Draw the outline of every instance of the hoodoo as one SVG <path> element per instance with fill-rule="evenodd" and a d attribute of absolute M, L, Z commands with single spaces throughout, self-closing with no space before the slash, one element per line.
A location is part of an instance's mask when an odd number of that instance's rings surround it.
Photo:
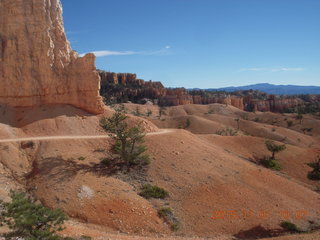
<path fill-rule="evenodd" d="M 15 107 L 31 107 L 49 104 L 69 104 L 74 106 L 96 114 L 103 112 L 103 103 L 99 93 L 100 85 L 100 78 L 95 66 L 95 57 L 92 53 L 80 58 L 76 52 L 72 50 L 64 32 L 62 13 L 62 6 L 60 0 L 0 0 L 0 104 L 5 104 Z"/>

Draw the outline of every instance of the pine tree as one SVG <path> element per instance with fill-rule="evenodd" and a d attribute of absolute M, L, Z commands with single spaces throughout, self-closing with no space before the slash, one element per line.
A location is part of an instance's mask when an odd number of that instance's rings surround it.
<path fill-rule="evenodd" d="M 10 239 L 13 237 L 21 237 L 27 240 L 58 240 L 62 238 L 55 234 L 63 229 L 62 225 L 67 218 L 64 213 L 60 210 L 54 210 L 35 203 L 22 192 L 17 192 L 11 191 L 10 196 L 12 201 L 9 203 L 0 202 L 0 220 L 1 224 L 9 227 L 13 231 L 6 235 L 6 239 Z"/>
<path fill-rule="evenodd" d="M 100 124 L 105 131 L 109 133 L 110 137 L 114 138 L 114 147 L 115 153 L 119 155 L 121 160 L 127 165 L 128 169 L 135 165 L 144 165 L 149 163 L 149 156 L 143 153 L 145 153 L 147 149 L 143 144 L 145 135 L 139 126 L 129 128 L 125 121 L 128 117 L 124 109 L 123 105 L 120 105 L 112 116 L 108 118 L 101 118 Z"/>

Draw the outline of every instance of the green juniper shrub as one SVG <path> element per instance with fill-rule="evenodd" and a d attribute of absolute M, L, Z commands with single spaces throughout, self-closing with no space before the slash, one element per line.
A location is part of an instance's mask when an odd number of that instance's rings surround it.
<path fill-rule="evenodd" d="M 237 122 L 237 129 L 239 132 L 240 126 L 240 118 L 235 118 L 237 119 L 233 119 Z"/>
<path fill-rule="evenodd" d="M 301 113 L 297 113 L 299 114 L 295 117 L 298 121 L 299 119 L 300 126 L 302 123 L 303 115 Z"/>
<path fill-rule="evenodd" d="M 154 185 L 149 184 L 145 184 L 142 188 L 140 193 L 139 195 L 147 199 L 152 198 L 164 199 L 165 198 L 169 196 L 169 193 L 164 189 Z"/>
<path fill-rule="evenodd" d="M 301 231 L 295 224 L 288 221 L 285 221 L 281 222 L 280 226 L 284 229 L 285 229 L 291 232 L 301 232 Z"/>
<path fill-rule="evenodd" d="M 171 208 L 165 207 L 163 208 L 161 208 L 158 212 L 159 217 L 164 218 L 169 216 L 172 215 L 172 211 Z"/>
<path fill-rule="evenodd" d="M 147 114 L 146 113 L 147 117 L 150 117 L 151 116 L 153 112 L 152 111 L 148 109 Z"/>
<path fill-rule="evenodd" d="M 133 115 L 137 116 L 141 116 L 142 115 L 140 111 L 140 107 L 139 109 L 138 105 L 133 113 Z"/>
<path fill-rule="evenodd" d="M 172 231 L 176 231 L 179 230 L 179 226 L 180 226 L 179 222 L 175 217 L 171 209 L 172 208 L 164 207 L 159 210 L 158 209 L 158 214 L 160 218 L 164 219 L 170 226 L 170 228 Z"/>
<path fill-rule="evenodd" d="M 0 220 L 2 224 L 7 226 L 13 231 L 6 235 L 6 239 L 10 239 L 14 237 L 19 237 L 23 238 L 27 240 L 58 240 L 62 238 L 55 234 L 63 229 L 63 225 L 67 218 L 65 214 L 60 209 L 54 210 L 50 209 L 39 204 L 35 203 L 23 192 L 19 192 L 11 191 L 10 196 L 12 200 L 11 202 L 1 202 L 0 205 Z"/>
<path fill-rule="evenodd" d="M 265 158 L 260 161 L 260 162 L 264 167 L 278 171 L 280 171 L 282 169 L 281 166 L 277 160 L 268 158 Z"/>
<path fill-rule="evenodd" d="M 225 136 L 237 136 L 238 132 L 238 131 L 232 128 L 227 127 L 224 129 L 220 129 L 216 131 L 217 136 L 218 135 Z"/>
<path fill-rule="evenodd" d="M 177 231 L 178 231 L 180 227 L 179 223 L 174 223 L 172 224 L 171 224 L 170 228 L 171 230 L 176 232 Z"/>
<path fill-rule="evenodd" d="M 90 236 L 82 235 L 79 240 L 91 240 L 92 238 Z"/>
<path fill-rule="evenodd" d="M 317 157 L 314 162 L 308 163 L 308 167 L 309 166 L 314 169 L 313 170 L 309 172 L 308 173 L 308 178 L 311 180 L 320 180 L 320 156 L 317 156 Z"/>
<path fill-rule="evenodd" d="M 265 143 L 265 144 L 267 148 L 272 154 L 272 155 L 270 159 L 275 159 L 275 153 L 281 152 L 282 151 L 286 149 L 286 145 L 282 144 L 284 145 L 277 145 L 274 141 L 270 140 L 266 140 Z"/>
<path fill-rule="evenodd" d="M 191 125 L 191 120 L 189 118 L 186 120 L 186 124 L 184 128 L 186 129 L 187 128 Z"/>
<path fill-rule="evenodd" d="M 77 159 L 82 161 L 86 159 L 85 157 L 81 156 Z"/>
<path fill-rule="evenodd" d="M 111 165 L 111 159 L 109 158 L 102 158 L 100 162 L 102 165 L 109 166 Z"/>
<path fill-rule="evenodd" d="M 289 120 L 287 122 L 287 127 L 289 128 L 293 125 L 293 121 Z"/>

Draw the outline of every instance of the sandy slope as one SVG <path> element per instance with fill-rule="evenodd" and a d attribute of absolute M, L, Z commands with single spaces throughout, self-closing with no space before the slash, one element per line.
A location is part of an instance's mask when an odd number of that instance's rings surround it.
<path fill-rule="evenodd" d="M 190 105 L 167 108 L 166 113 L 160 120 L 156 115 L 157 106 L 139 106 L 142 112 L 151 108 L 154 114 L 147 119 L 159 126 L 174 128 L 190 117 L 191 123 L 187 130 L 159 131 L 157 127 L 145 119 L 130 117 L 130 124 L 142 123 L 147 132 L 146 142 L 152 161 L 146 172 L 113 175 L 98 167 L 98 163 L 110 153 L 111 143 L 98 126 L 100 116 L 91 116 L 69 106 L 42 107 L 44 108 L 4 112 L 0 120 L 0 160 L 4 170 L 0 177 L 7 176 L 13 183 L 19 180 L 20 187 L 24 186 L 47 206 L 61 208 L 71 216 L 85 222 L 103 225 L 103 229 L 75 223 L 68 225 L 67 234 L 78 235 L 84 228 L 86 233 L 101 239 L 144 239 L 140 237 L 131 237 L 114 233 L 149 236 L 148 240 L 165 234 L 176 235 L 170 231 L 168 224 L 158 217 L 157 210 L 164 206 L 170 207 L 180 223 L 180 230 L 176 233 L 189 237 L 196 236 L 217 239 L 231 239 L 231 235 L 248 237 L 257 235 L 257 228 L 261 237 L 270 236 L 271 232 L 278 231 L 280 222 L 284 220 L 280 213 L 285 210 L 290 212 L 290 220 L 302 228 L 310 227 L 309 221 L 319 222 L 320 201 L 319 194 L 309 189 L 311 183 L 304 178 L 307 169 L 305 162 L 317 154 L 317 136 L 308 136 L 295 129 L 289 129 L 278 126 L 275 132 L 271 130 L 276 126 L 270 125 L 267 117 L 259 122 L 252 121 L 253 117 L 242 111 L 229 106 L 213 104 L 214 114 L 206 114 L 209 106 L 197 105 Z M 278 155 L 285 174 L 279 174 L 251 163 L 248 159 L 267 154 L 262 137 L 266 135 L 271 139 L 280 140 L 288 144 L 288 150 Z M 169 190 L 170 198 L 163 200 L 146 200 L 138 195 L 141 185 L 149 182 Z M 224 137 L 211 134 L 221 127 L 237 127 L 235 118 L 241 118 L 240 129 L 255 136 Z M 294 215 L 300 210 L 307 211 L 307 216 L 301 220 Z M 34 146 L 27 148 L 22 147 L 21 141 L 34 141 Z M 315 235 L 304 235 L 302 239 L 312 239 Z M 125 105 L 134 111 L 137 105 Z M 276 115 L 266 115 L 273 121 Z M 104 114 L 112 115 L 111 109 Z M 267 216 L 260 215 L 265 211 Z M 222 211 L 223 215 L 216 215 Z M 166 236 L 162 239 L 171 239 Z"/>

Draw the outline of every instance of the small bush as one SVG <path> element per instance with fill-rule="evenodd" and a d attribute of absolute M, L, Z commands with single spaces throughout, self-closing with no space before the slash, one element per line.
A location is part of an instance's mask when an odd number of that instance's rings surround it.
<path fill-rule="evenodd" d="M 238 131 L 232 128 L 226 127 L 225 129 L 221 129 L 216 131 L 217 136 L 218 135 L 225 136 L 237 136 L 238 132 Z"/>
<path fill-rule="evenodd" d="M 257 116 L 254 120 L 256 122 L 260 122 L 260 120 Z"/>
<path fill-rule="evenodd" d="M 172 211 L 171 208 L 161 208 L 158 212 L 159 217 L 164 218 L 168 217 L 168 216 L 172 215 Z"/>
<path fill-rule="evenodd" d="M 151 116 L 153 112 L 150 110 L 148 110 L 146 114 L 148 118 L 149 117 Z"/>
<path fill-rule="evenodd" d="M 293 223 L 287 221 L 283 221 L 280 225 L 281 227 L 289 231 L 294 232 L 301 232 L 297 226 Z"/>
<path fill-rule="evenodd" d="M 107 158 L 102 158 L 104 159 L 101 159 L 100 163 L 103 165 L 108 166 L 112 165 L 111 164 L 111 159 Z"/>
<path fill-rule="evenodd" d="M 86 159 L 85 157 L 81 156 L 77 159 L 82 161 Z"/>
<path fill-rule="evenodd" d="M 142 190 L 139 195 L 147 199 L 154 198 L 163 199 L 169 196 L 169 193 L 165 190 L 164 189 L 157 186 L 154 186 L 149 184 L 145 184 L 142 188 L 141 190 Z"/>
<path fill-rule="evenodd" d="M 23 149 L 32 148 L 33 150 L 35 143 L 31 141 L 26 141 L 28 142 L 22 142 L 21 145 L 22 150 Z"/>
<path fill-rule="evenodd" d="M 287 122 L 287 126 L 288 128 L 292 126 L 293 125 L 293 121 L 289 120 Z"/>
<path fill-rule="evenodd" d="M 175 218 L 173 213 L 171 209 L 172 208 L 163 207 L 165 208 L 161 208 L 158 212 L 159 217 L 163 218 L 170 226 L 170 229 L 173 231 L 178 231 L 179 229 L 179 221 Z"/>
<path fill-rule="evenodd" d="M 273 159 L 268 158 L 261 160 L 261 163 L 264 167 L 278 171 L 280 171 L 282 169 L 281 166 L 276 159 Z"/>
<path fill-rule="evenodd" d="M 320 180 L 320 156 L 317 156 L 316 160 L 313 162 L 306 164 L 309 166 L 312 168 L 314 169 L 307 174 L 309 175 L 307 175 L 310 180 Z"/>
<path fill-rule="evenodd" d="M 79 240 L 91 240 L 92 238 L 90 236 L 82 235 Z"/>
<path fill-rule="evenodd" d="M 319 172 L 312 171 L 307 174 L 309 175 L 307 175 L 310 180 L 320 180 L 320 172 Z"/>
<path fill-rule="evenodd" d="M 174 223 L 173 225 L 172 223 L 170 227 L 172 231 L 178 231 L 180 227 L 179 223 Z"/>
<path fill-rule="evenodd" d="M 272 132 L 275 132 L 277 130 L 274 128 L 272 128 Z"/>
<path fill-rule="evenodd" d="M 284 145 L 279 145 L 274 142 L 275 141 L 270 140 L 267 140 L 266 139 L 265 144 L 267 148 L 272 154 L 271 158 L 269 158 L 275 160 L 275 154 L 279 152 L 284 151 L 286 149 L 286 145 L 282 144 Z"/>

